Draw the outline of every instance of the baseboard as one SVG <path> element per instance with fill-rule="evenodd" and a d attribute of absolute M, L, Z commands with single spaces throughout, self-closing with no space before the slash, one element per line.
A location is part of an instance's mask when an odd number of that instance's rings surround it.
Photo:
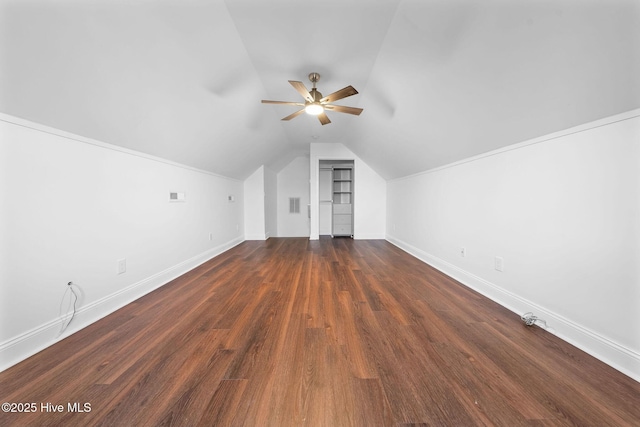
<path fill-rule="evenodd" d="M 101 319 L 150 292 L 157 289 L 198 266 L 243 242 L 245 240 L 240 237 L 213 248 L 142 280 L 105 297 L 79 308 L 74 317 L 72 322 L 63 334 L 59 334 L 64 318 L 57 318 L 0 344 L 0 372 L 1 372 L 78 331 Z"/>
<path fill-rule="evenodd" d="M 353 236 L 355 240 L 384 240 L 386 235 L 377 233 L 367 234 L 361 234 L 357 233 Z"/>
<path fill-rule="evenodd" d="M 394 237 L 387 235 L 386 240 L 401 249 L 499 304 L 520 316 L 524 313 L 533 312 L 537 316 L 544 319 L 549 326 L 546 330 L 635 380 L 640 382 L 640 354 L 608 339 L 587 328 L 515 294 L 509 292 L 490 282 Z"/>
<path fill-rule="evenodd" d="M 250 241 L 263 241 L 268 239 L 268 236 L 264 234 L 256 234 L 254 235 L 247 235 L 245 236 L 245 240 Z"/>

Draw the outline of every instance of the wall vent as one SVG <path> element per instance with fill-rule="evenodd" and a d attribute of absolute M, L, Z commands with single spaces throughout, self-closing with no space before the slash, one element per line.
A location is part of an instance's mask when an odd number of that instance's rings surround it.
<path fill-rule="evenodd" d="M 289 198 L 289 213 L 293 213 L 298 214 L 300 213 L 300 198 L 298 197 L 292 197 L 294 198 Z"/>

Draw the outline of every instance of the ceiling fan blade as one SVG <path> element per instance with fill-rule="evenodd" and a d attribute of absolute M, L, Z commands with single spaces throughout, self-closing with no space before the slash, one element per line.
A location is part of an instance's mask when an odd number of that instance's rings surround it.
<path fill-rule="evenodd" d="M 302 109 L 285 117 L 280 120 L 284 121 L 287 121 L 292 119 L 296 117 L 305 111 L 305 109 Z"/>
<path fill-rule="evenodd" d="M 331 123 L 331 122 L 326 113 L 323 112 L 317 115 L 317 116 L 322 125 L 325 125 Z"/>
<path fill-rule="evenodd" d="M 289 80 L 289 82 L 300 95 L 306 100 L 310 102 L 314 102 L 313 98 L 302 82 Z"/>
<path fill-rule="evenodd" d="M 359 93 L 357 90 L 351 86 L 346 87 L 326 96 L 319 101 L 322 103 L 330 103 L 340 99 L 342 99 Z"/>
<path fill-rule="evenodd" d="M 306 105 L 303 103 L 295 102 L 277 101 L 267 100 L 263 100 L 260 102 L 267 104 L 274 104 L 291 105 L 302 106 Z"/>
<path fill-rule="evenodd" d="M 329 110 L 338 112 L 351 114 L 356 115 L 360 115 L 363 110 L 362 108 L 351 107 L 338 105 L 324 105 L 324 108 Z"/>

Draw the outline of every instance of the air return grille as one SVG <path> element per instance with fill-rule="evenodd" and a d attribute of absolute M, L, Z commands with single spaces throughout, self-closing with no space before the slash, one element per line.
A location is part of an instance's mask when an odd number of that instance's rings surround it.
<path fill-rule="evenodd" d="M 289 213 L 293 213 L 298 214 L 300 213 L 300 198 L 298 197 L 292 197 L 294 198 L 289 198 Z"/>

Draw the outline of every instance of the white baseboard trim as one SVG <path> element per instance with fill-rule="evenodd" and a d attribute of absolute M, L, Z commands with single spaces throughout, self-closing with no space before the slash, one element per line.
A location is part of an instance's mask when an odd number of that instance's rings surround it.
<path fill-rule="evenodd" d="M 67 320 L 68 316 L 54 319 L 31 330 L 17 336 L 0 344 L 0 372 L 5 370 L 112 313 L 130 303 L 160 287 L 222 253 L 243 242 L 243 238 L 239 237 L 195 256 L 167 269 L 126 287 L 103 298 L 79 308 L 72 322 L 64 333 L 59 335 L 63 320 Z"/>
<path fill-rule="evenodd" d="M 266 235 L 257 234 L 255 235 L 247 235 L 245 236 L 245 240 L 250 241 L 263 241 L 268 239 L 268 236 Z"/>
<path fill-rule="evenodd" d="M 545 319 L 549 327 L 546 330 L 596 358 L 640 383 L 640 354 L 617 343 L 601 335 L 558 314 L 510 292 L 490 282 L 394 237 L 387 235 L 386 240 L 401 249 L 458 281 L 464 285 L 476 291 L 520 316 L 524 313 L 533 312 L 537 317 Z"/>
<path fill-rule="evenodd" d="M 375 233 L 369 234 L 360 234 L 356 233 L 354 236 L 355 241 L 356 240 L 385 240 L 385 238 L 384 234 L 379 234 Z"/>

